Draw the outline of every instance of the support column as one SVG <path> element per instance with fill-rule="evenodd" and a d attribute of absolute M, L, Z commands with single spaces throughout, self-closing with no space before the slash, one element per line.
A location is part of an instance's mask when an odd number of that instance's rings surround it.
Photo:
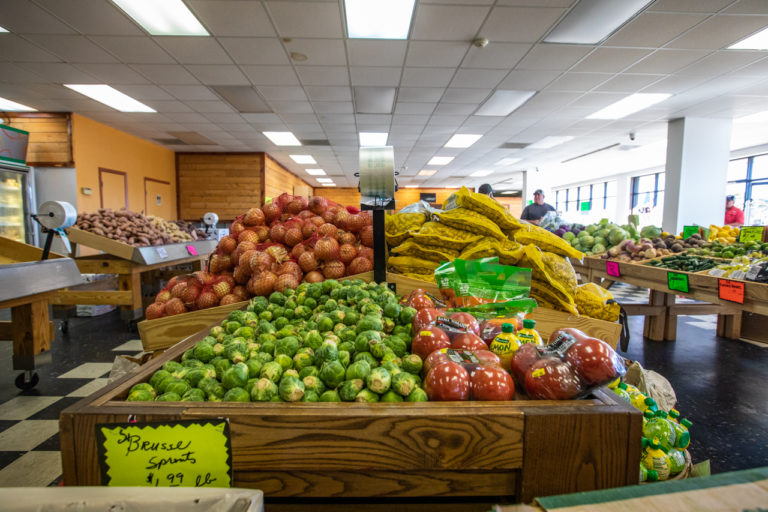
<path fill-rule="evenodd" d="M 664 230 L 675 233 L 682 231 L 684 225 L 698 224 L 706 226 L 713 224 L 721 225 L 723 221 L 732 123 L 731 119 L 687 118 L 680 118 L 668 122 L 668 132 L 663 223 Z"/>
<path fill-rule="evenodd" d="M 626 174 L 617 176 L 616 181 L 616 211 L 613 220 L 620 225 L 627 223 L 627 219 L 631 209 L 630 197 L 631 193 L 631 177 Z"/>

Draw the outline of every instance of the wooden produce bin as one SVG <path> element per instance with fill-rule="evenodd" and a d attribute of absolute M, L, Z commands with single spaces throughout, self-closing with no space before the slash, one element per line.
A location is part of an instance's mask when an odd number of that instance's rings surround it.
<path fill-rule="evenodd" d="M 227 417 L 230 423 L 234 486 L 261 489 L 265 494 L 268 510 L 391 510 L 393 506 L 411 508 L 434 502 L 451 510 L 476 510 L 499 502 L 499 497 L 512 501 L 528 501 L 535 497 L 637 484 L 642 420 L 639 411 L 607 390 L 598 390 L 592 399 L 568 401 L 454 402 L 408 403 L 295 403 L 123 402 L 132 385 L 145 381 L 168 360 L 175 360 L 207 334 L 207 329 L 184 340 L 133 373 L 63 411 L 60 421 L 64 485 L 102 485 L 97 455 L 96 424 L 123 423 L 134 416 L 139 423 Z"/>

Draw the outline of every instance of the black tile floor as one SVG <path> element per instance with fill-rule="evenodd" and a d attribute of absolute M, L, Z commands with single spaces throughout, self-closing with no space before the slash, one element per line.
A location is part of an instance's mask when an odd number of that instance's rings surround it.
<path fill-rule="evenodd" d="M 621 354 L 665 376 L 675 388 L 681 413 L 693 421 L 691 452 L 694 462 L 710 460 L 713 473 L 768 465 L 768 347 L 715 337 L 715 316 L 680 316 L 678 326 L 678 340 L 674 342 L 652 342 L 642 338 L 643 317 L 630 317 L 631 339 L 628 352 Z M 104 385 L 115 357 L 120 354 L 133 355 L 142 350 L 136 334 L 125 328 L 116 311 L 99 317 L 71 319 L 68 337 L 58 331 L 52 347 L 52 363 L 39 367 L 40 384 L 31 390 L 21 391 L 13 383 L 18 372 L 12 371 L 10 343 L 0 343 L 0 438 L 0 486 L 38 486 L 55 485 L 60 481 L 61 463 L 59 450 L 58 417 L 61 410 Z M 647 302 L 647 291 L 619 283 L 611 289 L 618 301 L 627 303 Z"/>

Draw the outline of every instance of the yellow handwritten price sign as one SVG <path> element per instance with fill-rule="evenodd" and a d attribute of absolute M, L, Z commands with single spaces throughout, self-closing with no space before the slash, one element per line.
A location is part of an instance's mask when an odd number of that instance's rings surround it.
<path fill-rule="evenodd" d="M 739 241 L 742 243 L 753 242 L 751 241 L 761 242 L 763 237 L 764 227 L 762 226 L 744 226 L 740 228 L 740 234 Z"/>
<path fill-rule="evenodd" d="M 194 420 L 163 423 L 105 424 L 96 425 L 99 461 L 101 469 L 103 485 L 116 486 L 193 487 L 231 487 L 232 481 L 230 433 L 227 420 Z"/>

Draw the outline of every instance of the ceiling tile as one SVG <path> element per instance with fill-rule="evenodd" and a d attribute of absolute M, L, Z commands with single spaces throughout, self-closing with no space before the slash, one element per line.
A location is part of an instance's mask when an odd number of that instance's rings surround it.
<path fill-rule="evenodd" d="M 710 79 L 709 77 L 697 76 L 672 75 L 650 85 L 641 91 L 645 93 L 664 93 L 677 94 L 694 87 Z"/>
<path fill-rule="evenodd" d="M 741 0 L 723 11 L 730 14 L 768 14 L 768 4 L 763 0 Z"/>
<path fill-rule="evenodd" d="M 528 51 L 532 46 L 528 44 L 498 43 L 493 42 L 483 48 L 471 46 L 461 67 L 470 68 L 503 69 L 512 69 Z"/>
<path fill-rule="evenodd" d="M 123 64 L 107 64 L 90 63 L 86 64 L 79 64 L 75 66 L 105 83 L 112 84 L 145 84 L 149 83 L 147 79 L 128 66 Z"/>
<path fill-rule="evenodd" d="M 381 40 L 357 39 L 346 39 L 349 62 L 350 66 L 369 66 L 374 65 L 388 67 L 400 67 L 403 65 L 406 53 L 407 41 Z"/>
<path fill-rule="evenodd" d="M 598 48 L 583 60 L 573 67 L 573 71 L 590 72 L 618 72 L 630 66 L 640 59 L 650 54 L 650 50 L 638 49 L 604 48 Z"/>
<path fill-rule="evenodd" d="M 396 104 L 395 111 L 396 114 L 431 114 L 434 110 L 437 104 L 435 103 L 416 103 L 402 102 L 398 101 Z"/>
<path fill-rule="evenodd" d="M 91 42 L 83 36 L 75 35 L 57 35 L 39 34 L 26 36 L 33 42 L 43 47 L 63 60 L 73 63 L 89 62 L 98 63 L 107 63 L 116 62 L 115 58 L 98 46 Z"/>
<path fill-rule="evenodd" d="M 228 131 L 253 131 L 252 127 L 243 122 L 243 118 L 238 113 L 228 112 L 212 112 L 205 114 L 205 117 L 211 121 L 223 127 Z M 229 124 L 229 126 L 224 126 L 225 124 Z"/>
<path fill-rule="evenodd" d="M 234 112 L 231 106 L 222 101 L 189 100 L 185 101 L 186 105 L 195 111 L 201 113 L 211 113 Z"/>
<path fill-rule="evenodd" d="M 654 11 L 681 12 L 698 12 L 711 13 L 718 12 L 734 0 L 658 0 L 648 9 Z"/>
<path fill-rule="evenodd" d="M 205 85 L 250 85 L 250 81 L 240 70 L 237 66 L 231 65 L 190 65 L 186 68 Z"/>
<path fill-rule="evenodd" d="M 351 79 L 352 86 L 397 86 L 400 81 L 402 69 L 393 67 L 350 67 Z"/>
<path fill-rule="evenodd" d="M 154 85 L 124 85 L 120 87 L 121 91 L 138 100 L 172 100 L 175 98 L 164 90 Z"/>
<path fill-rule="evenodd" d="M 585 94 L 573 101 L 569 106 L 574 107 L 590 107 L 596 110 L 604 107 L 627 96 L 626 95 L 619 93 L 590 92 L 590 93 Z"/>
<path fill-rule="evenodd" d="M 765 54 L 751 51 L 733 51 L 731 50 L 714 53 L 691 65 L 679 71 L 678 74 L 685 75 L 692 75 L 715 76 L 727 73 L 738 69 L 752 63 L 765 57 Z"/>
<path fill-rule="evenodd" d="M 579 0 L 497 0 L 496 5 L 510 6 L 533 7 L 569 7 L 577 2 Z"/>
<path fill-rule="evenodd" d="M 408 46 L 408 53 L 405 61 L 407 66 L 412 67 L 458 67 L 467 52 L 469 45 L 465 42 L 441 41 L 412 41 Z"/>
<path fill-rule="evenodd" d="M 44 10 L 39 7 L 28 0 L 5 0 L 0 3 L 0 19 L 4 28 L 14 33 L 21 34 L 73 34 L 74 30 L 69 27 Z"/>
<path fill-rule="evenodd" d="M 338 3 L 307 2 L 295 1 L 291 2 L 269 1 L 267 5 L 281 37 L 296 37 L 339 38 L 343 37 L 341 22 L 341 14 Z"/>
<path fill-rule="evenodd" d="M 51 12 L 81 33 L 89 35 L 143 35 L 142 30 L 110 2 L 95 2 L 88 0 L 36 0 L 37 4 Z"/>
<path fill-rule="evenodd" d="M 355 124 L 355 119 L 354 115 L 328 114 L 323 114 L 318 116 L 319 119 L 323 124 L 340 125 L 346 124 L 353 125 Z"/>
<path fill-rule="evenodd" d="M 302 66 L 297 68 L 297 72 L 301 81 L 305 85 L 349 85 L 349 78 L 346 67 L 336 66 Z"/>
<path fill-rule="evenodd" d="M 432 5 L 417 5 L 415 18 L 412 23 L 412 40 L 439 40 L 470 41 L 475 38 L 479 28 L 489 11 L 489 7 Z"/>
<path fill-rule="evenodd" d="M 445 87 L 449 84 L 454 73 L 454 68 L 404 68 L 403 75 L 401 82 L 401 86 L 428 87 Z"/>
<path fill-rule="evenodd" d="M 397 97 L 398 101 L 411 102 L 435 102 L 439 101 L 443 94 L 445 89 L 441 88 L 419 87 L 401 87 L 398 92 L 398 96 Z"/>
<path fill-rule="evenodd" d="M 308 86 L 304 88 L 310 100 L 315 101 L 351 101 L 351 91 L 349 87 L 317 86 Z"/>
<path fill-rule="evenodd" d="M 696 49 L 719 49 L 728 46 L 765 27 L 768 23 L 768 19 L 761 16 L 717 15 L 705 21 L 666 45 L 671 48 Z"/>
<path fill-rule="evenodd" d="M 541 90 L 549 83 L 561 74 L 559 71 L 543 70 L 513 70 L 508 75 L 499 85 L 498 87 L 502 89 L 517 90 Z"/>
<path fill-rule="evenodd" d="M 4 63 L 0 62 L 0 82 L 5 83 L 48 83 L 50 80 L 31 71 L 26 70 L 13 63 Z M 4 96 L 1 93 L 0 96 Z"/>
<path fill-rule="evenodd" d="M 196 37 L 156 37 L 155 41 L 166 49 L 180 64 L 231 64 L 232 61 L 220 45 L 214 38 Z"/>
<path fill-rule="evenodd" d="M 261 66 L 241 65 L 241 69 L 249 79 L 253 85 L 298 85 L 299 81 L 294 70 L 291 66 Z"/>
<path fill-rule="evenodd" d="M 168 85 L 173 84 L 199 84 L 198 80 L 183 67 L 179 65 L 143 64 L 138 64 L 131 66 L 136 70 L 144 75 L 152 81 L 158 84 Z"/>
<path fill-rule="evenodd" d="M 592 50 L 592 46 L 576 45 L 550 44 L 544 43 L 535 46 L 517 66 L 517 69 L 546 70 L 567 70 L 586 55 Z"/>
<path fill-rule="evenodd" d="M 707 55 L 709 51 L 699 50 L 686 50 L 660 49 L 641 60 L 626 71 L 636 73 L 660 73 L 664 74 L 676 72 L 689 64 Z"/>
<path fill-rule="evenodd" d="M 260 2 L 248 2 L 229 0 L 219 0 L 215 2 L 204 0 L 187 0 L 187 3 L 207 29 L 215 36 L 239 36 L 272 37 L 276 35 L 263 6 Z"/>
<path fill-rule="evenodd" d="M 0 37 L 0 61 L 33 62 L 55 62 L 60 60 L 58 57 L 28 42 L 13 34 L 2 34 Z"/>
<path fill-rule="evenodd" d="M 485 88 L 494 88 L 507 74 L 507 70 L 469 69 L 459 69 L 456 73 L 451 84 L 452 87 L 463 87 L 472 88 L 476 87 Z"/>
<path fill-rule="evenodd" d="M 634 93 L 658 80 L 665 78 L 665 75 L 641 74 L 635 74 L 623 73 L 609 80 L 595 88 L 596 91 Z"/>
<path fill-rule="evenodd" d="M 615 74 L 607 73 L 591 73 L 569 72 L 564 74 L 547 86 L 547 91 L 578 91 L 585 92 L 612 78 Z"/>
<path fill-rule="evenodd" d="M 437 107 L 434 112 L 435 114 L 446 115 L 461 115 L 459 114 L 467 115 L 471 114 L 478 108 L 478 104 L 474 103 L 470 104 L 452 103 L 440 103 Z"/>
<path fill-rule="evenodd" d="M 315 112 L 319 114 L 352 114 L 355 112 L 351 101 L 347 102 L 314 101 L 313 104 Z"/>
<path fill-rule="evenodd" d="M 492 90 L 491 88 L 465 88 L 451 87 L 445 90 L 445 94 L 441 101 L 444 103 L 473 103 L 478 104 L 486 99 L 490 94 Z"/>
<path fill-rule="evenodd" d="M 240 38 L 225 37 L 217 39 L 237 64 L 243 64 L 288 65 L 290 62 L 285 50 L 279 40 L 275 38 Z"/>
<path fill-rule="evenodd" d="M 768 56 L 756 62 L 738 70 L 734 72 L 734 74 L 741 75 L 756 75 L 766 77 L 768 77 Z"/>
<path fill-rule="evenodd" d="M 642 13 L 609 38 L 604 44 L 608 46 L 639 47 L 659 48 L 706 18 L 703 14 L 666 13 L 657 12 Z"/>
<path fill-rule="evenodd" d="M 123 62 L 130 64 L 150 64 L 175 63 L 174 59 L 150 38 L 146 37 L 106 36 L 98 36 L 90 38 L 95 42 L 114 55 Z"/>
<path fill-rule="evenodd" d="M 192 109 L 187 105 L 181 102 L 177 101 L 160 101 L 151 100 L 144 102 L 149 106 L 159 112 L 162 113 L 192 112 Z"/>
<path fill-rule="evenodd" d="M 288 100 L 307 101 L 307 98 L 302 87 L 298 86 L 259 86 L 257 89 L 264 98 L 268 100 Z"/>
<path fill-rule="evenodd" d="M 480 31 L 481 35 L 493 41 L 521 43 L 533 43 L 538 41 L 560 17 L 566 9 L 557 8 L 499 7 L 495 7 Z M 473 36 L 465 39 L 471 40 Z"/>
<path fill-rule="evenodd" d="M 218 97 L 207 87 L 200 85 L 168 85 L 163 87 L 163 89 L 178 99 L 183 101 L 192 100 L 218 100 Z"/>
<path fill-rule="evenodd" d="M 397 114 L 393 116 L 393 125 L 424 126 L 429 120 L 430 116 L 428 115 Z"/>
<path fill-rule="evenodd" d="M 296 66 L 309 65 L 315 65 L 319 66 L 332 65 L 346 65 L 347 61 L 344 43 L 342 39 L 293 39 L 285 43 L 289 52 L 297 52 L 305 55 L 309 58 L 306 61 L 296 62 Z"/>
<path fill-rule="evenodd" d="M 59 63 L 19 63 L 18 65 L 27 70 L 41 75 L 51 82 L 60 83 L 65 83 L 90 84 L 99 83 L 98 79 L 80 70 L 69 64 Z"/>

